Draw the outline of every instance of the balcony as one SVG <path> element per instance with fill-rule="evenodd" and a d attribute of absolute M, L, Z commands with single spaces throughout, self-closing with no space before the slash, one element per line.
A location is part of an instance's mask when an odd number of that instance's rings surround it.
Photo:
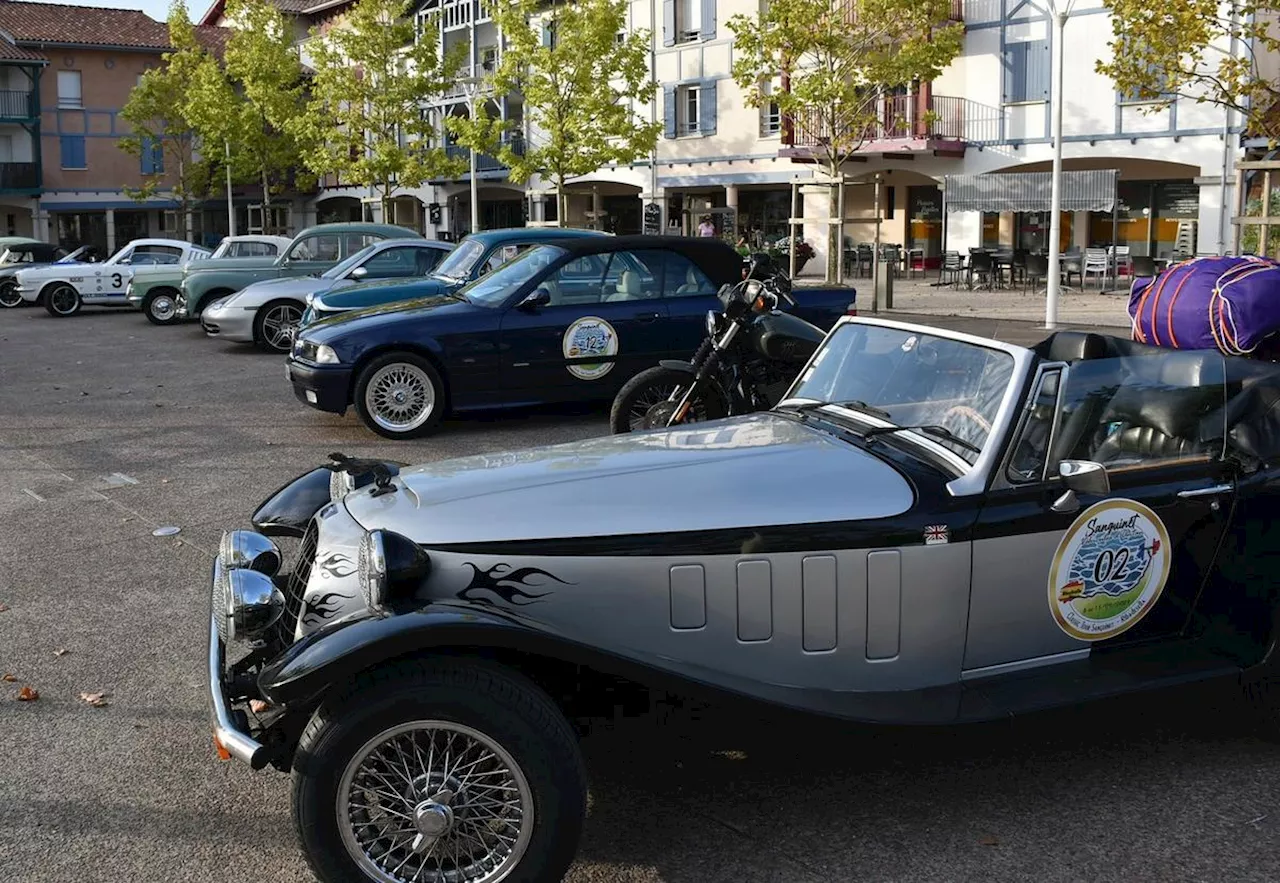
<path fill-rule="evenodd" d="M 507 166 L 496 157 L 485 154 L 477 154 L 476 160 L 478 173 L 506 170 Z M 456 159 L 470 160 L 470 148 L 457 145 L 449 145 L 445 147 L 447 155 L 451 158 Z M 522 138 L 514 138 L 509 143 L 514 153 L 518 156 L 524 156 L 524 143 Z"/>
<path fill-rule="evenodd" d="M 0 167 L 0 192 L 7 193 L 38 191 L 41 186 L 39 167 L 37 163 L 31 162 L 1 162 Z"/>
<path fill-rule="evenodd" d="M 476 25 L 491 21 L 491 16 L 485 3 L 477 3 L 473 0 L 447 0 L 438 7 L 440 16 L 439 23 L 441 30 L 447 32 L 470 27 L 474 19 Z"/>
<path fill-rule="evenodd" d="M 963 157 L 966 144 L 998 138 L 998 116 L 988 119 L 981 106 L 965 99 L 946 96 L 892 95 L 883 97 L 879 104 L 877 123 L 868 127 L 862 134 L 862 142 L 856 149 L 853 161 L 862 161 L 868 155 L 883 155 L 909 159 L 916 155 Z M 790 138 L 785 138 L 779 156 L 801 162 L 822 161 L 824 146 L 831 138 L 826 124 L 815 111 L 793 117 Z"/>
<path fill-rule="evenodd" d="M 13 121 L 18 120 L 25 121 L 38 119 L 40 115 L 36 91 L 28 90 L 0 90 L 0 120 Z"/>
<path fill-rule="evenodd" d="M 953 22 L 963 23 L 964 19 L 964 4 L 965 0 L 950 0 L 950 7 L 947 20 Z M 841 7 L 842 16 L 846 21 L 851 23 L 856 19 L 857 13 L 857 7 L 855 3 L 845 0 Z"/>

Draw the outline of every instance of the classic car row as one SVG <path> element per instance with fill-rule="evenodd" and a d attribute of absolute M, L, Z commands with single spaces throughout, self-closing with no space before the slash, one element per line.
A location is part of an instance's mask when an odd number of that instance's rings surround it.
<path fill-rule="evenodd" d="M 1276 726 L 1280 592 L 1275 576 L 1280 543 L 1280 367 L 1210 351 L 1177 351 L 1095 334 L 1059 331 L 1032 348 L 878 317 L 841 317 L 776 404 L 766 410 L 713 421 L 419 465 L 335 456 L 268 495 L 245 528 L 227 532 L 209 576 L 208 680 L 215 747 L 220 757 L 292 773 L 293 814 L 309 864 L 323 881 L 559 880 L 573 860 L 586 807 L 586 775 L 573 724 L 658 693 L 863 723 L 953 724 L 1213 678 L 1241 685 Z M 583 242 L 537 247 L 498 273 L 528 273 L 543 256 L 563 267 L 591 252 Z M 384 320 L 342 317 L 302 336 L 321 347 L 342 324 Z M 414 309 L 488 309 L 472 290 L 466 298 Z M 521 298 L 572 295 L 574 288 L 528 288 Z M 289 567 L 277 538 L 299 541 Z"/>

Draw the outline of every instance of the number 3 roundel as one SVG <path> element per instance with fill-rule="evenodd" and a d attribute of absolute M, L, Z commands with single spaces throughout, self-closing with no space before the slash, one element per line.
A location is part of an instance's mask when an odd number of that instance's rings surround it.
<path fill-rule="evenodd" d="M 1098 641 L 1116 636 L 1139 622 L 1157 602 L 1169 576 L 1171 553 L 1168 531 L 1153 510 L 1138 502 L 1125 499 L 1111 499 L 1094 504 L 1079 515 L 1062 538 L 1054 556 L 1048 579 L 1048 602 L 1056 623 L 1068 634 L 1083 641 Z"/>

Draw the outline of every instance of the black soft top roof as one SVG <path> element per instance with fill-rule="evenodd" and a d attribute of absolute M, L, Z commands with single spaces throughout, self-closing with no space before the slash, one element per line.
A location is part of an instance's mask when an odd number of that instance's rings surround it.
<path fill-rule="evenodd" d="M 732 246 L 719 238 L 637 234 L 606 237 L 587 237 L 559 240 L 548 243 L 573 254 L 595 254 L 626 250 L 665 249 L 680 253 L 698 265 L 718 285 L 728 282 L 740 282 L 743 257 Z"/>

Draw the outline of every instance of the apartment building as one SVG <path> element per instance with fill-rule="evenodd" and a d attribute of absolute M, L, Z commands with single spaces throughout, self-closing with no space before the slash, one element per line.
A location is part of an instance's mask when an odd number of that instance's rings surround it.
<path fill-rule="evenodd" d="M 982 245 L 1043 249 L 1050 227 L 1044 175 L 1052 161 L 1050 73 L 1055 53 L 1046 5 L 1038 0 L 954 0 L 952 18 L 966 27 L 964 52 L 935 80 L 883 98 L 882 124 L 846 168 L 846 245 L 873 241 L 878 221 L 881 241 L 913 249 L 925 267 L 937 266 L 942 251 Z M 654 159 L 610 167 L 571 181 L 566 223 L 632 233 L 646 229 L 691 232 L 707 213 L 725 230 L 759 229 L 769 240 L 787 235 L 793 184 L 799 182 L 798 214 L 809 219 L 801 234 L 820 251 L 809 271 L 822 272 L 829 207 L 826 188 L 814 180 L 813 132 L 800 119 L 785 127 L 775 107 L 747 108 L 730 74 L 734 57 L 733 34 L 724 24 L 734 13 L 756 14 L 759 0 L 634 0 L 628 7 L 628 28 L 649 30 L 657 96 L 639 112 L 665 124 Z M 1110 21 L 1102 0 L 1077 0 L 1065 29 L 1064 170 L 1063 248 L 1118 242 L 1137 254 L 1166 255 L 1177 247 L 1207 253 L 1230 241 L 1231 165 L 1240 154 L 1240 127 L 1219 107 L 1181 99 L 1162 111 L 1122 94 L 1093 66 L 1109 53 Z M 480 0 L 425 0 L 418 11 L 435 26 L 419 38 L 436 40 L 441 49 L 462 43 L 471 47 L 465 76 L 478 76 L 497 62 L 503 45 Z M 495 157 L 478 158 L 480 227 L 556 221 L 547 181 L 514 184 Z M 469 176 L 397 192 L 392 218 L 429 234 L 453 239 L 470 229 Z M 378 211 L 369 194 L 330 178 L 312 201 L 317 217 L 371 217 Z M 424 102 L 424 112 L 438 119 L 470 112 L 462 85 Z M 525 117 L 518 95 L 495 97 L 493 109 L 519 124 Z M 283 8 L 331 13 L 342 5 L 279 0 Z"/>
<path fill-rule="evenodd" d="M 144 71 L 159 66 L 169 45 L 167 27 L 139 11 L 0 0 L 0 229 L 72 246 L 92 244 L 105 253 L 134 238 L 170 234 L 177 230 L 176 203 L 169 195 L 170 180 L 160 156 L 132 157 L 119 148 L 119 140 L 128 130 L 118 115 Z M 221 46 L 226 34 L 217 28 L 201 28 L 200 37 L 211 49 Z M 158 184 L 157 195 L 139 203 L 127 194 L 152 180 Z"/>

